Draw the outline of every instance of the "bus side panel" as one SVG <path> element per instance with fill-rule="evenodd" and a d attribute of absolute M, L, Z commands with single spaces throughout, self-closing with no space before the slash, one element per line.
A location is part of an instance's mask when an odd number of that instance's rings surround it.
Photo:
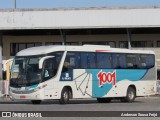
<path fill-rule="evenodd" d="M 73 97 L 76 98 L 91 98 L 92 96 L 92 76 L 89 72 L 88 74 L 85 69 L 75 69 L 73 73 L 74 75 L 73 81 L 74 83 L 74 87 L 73 85 L 74 92 Z"/>
<path fill-rule="evenodd" d="M 85 69 L 73 69 L 72 73 L 70 72 L 63 73 L 63 78 L 64 80 L 61 80 L 62 79 L 62 75 L 61 75 L 60 82 L 57 82 L 57 83 L 59 87 L 57 88 L 61 88 L 59 90 L 59 97 L 60 99 L 60 95 L 62 90 L 65 86 L 67 86 L 71 87 L 72 91 L 73 98 L 91 98 L 92 94 L 92 76 L 89 72 L 88 74 Z M 67 78 L 66 78 L 66 81 L 65 79 L 65 75 L 66 73 L 66 77 L 68 77 L 69 78 L 70 76 L 74 76 L 73 77 L 71 80 L 67 80 Z"/>
<path fill-rule="evenodd" d="M 156 93 L 155 86 L 156 88 L 156 81 L 154 80 L 143 80 L 139 81 L 135 83 L 137 91 L 137 96 L 142 96 L 151 95 Z"/>
<path fill-rule="evenodd" d="M 127 92 L 127 90 L 130 85 L 135 86 L 136 90 L 136 94 L 137 98 L 139 96 L 145 96 L 155 94 L 155 86 L 156 82 L 153 82 L 156 80 L 142 80 L 133 82 L 128 80 L 125 80 L 118 82 L 116 86 L 115 88 L 115 86 L 113 87 L 112 88 L 108 93 L 108 94 L 103 97 L 125 97 Z"/>
<path fill-rule="evenodd" d="M 154 94 L 156 93 L 156 87 L 157 75 L 157 71 L 155 66 L 153 67 L 149 69 L 148 68 L 146 73 L 141 80 L 141 81 L 136 82 L 137 92 L 137 96 L 144 96 Z"/>
<path fill-rule="evenodd" d="M 134 82 L 132 82 L 128 80 L 121 80 L 123 81 L 119 81 L 116 85 L 111 88 L 107 94 L 102 97 L 125 97 L 127 92 L 128 86 L 130 85 L 134 85 Z"/>
<path fill-rule="evenodd" d="M 73 94 L 73 98 L 88 98 L 111 97 L 125 97 L 127 92 L 127 90 L 130 85 L 134 85 L 136 89 L 136 95 L 139 96 L 144 96 L 150 94 L 154 94 L 155 80 L 150 80 L 151 78 L 146 76 L 150 76 L 150 71 L 146 69 L 85 69 L 74 69 L 72 75 L 73 73 L 73 79 L 69 81 L 61 81 L 58 83 L 56 84 L 59 84 L 60 91 L 59 89 L 59 96 L 60 98 L 60 94 L 64 86 L 70 86 L 72 89 Z M 70 77 L 70 72 L 65 76 Z"/>
<path fill-rule="evenodd" d="M 92 74 L 93 78 L 92 91 L 92 96 L 93 98 L 102 97 L 122 97 L 126 96 L 127 90 L 130 85 L 135 85 L 136 88 L 139 82 L 140 84 L 143 80 L 143 77 L 147 74 L 147 70 L 145 69 L 110 69 L 101 69 L 97 70 L 95 69 L 89 70 L 88 68 L 87 72 Z M 143 86 L 142 84 L 140 88 L 144 88 L 148 89 L 146 85 L 144 84 Z M 139 91 L 136 91 L 138 94 L 139 96 Z M 151 86 L 153 86 L 152 84 Z M 154 84 L 154 81 L 153 82 Z"/>

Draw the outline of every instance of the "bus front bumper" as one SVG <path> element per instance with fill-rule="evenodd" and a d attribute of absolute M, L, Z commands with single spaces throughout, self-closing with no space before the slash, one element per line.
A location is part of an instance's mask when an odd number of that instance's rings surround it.
<path fill-rule="evenodd" d="M 14 91 L 10 89 L 9 93 L 12 98 L 12 99 L 19 100 L 44 100 L 44 90 L 43 89 L 41 90 L 36 91 L 31 93 L 27 93 L 27 91 L 15 91 L 14 89 Z"/>

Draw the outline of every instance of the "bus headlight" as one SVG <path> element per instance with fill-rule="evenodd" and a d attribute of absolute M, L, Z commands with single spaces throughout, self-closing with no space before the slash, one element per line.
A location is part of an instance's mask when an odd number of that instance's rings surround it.
<path fill-rule="evenodd" d="M 34 93 L 35 92 L 47 86 L 47 84 L 40 86 L 34 89 Z"/>

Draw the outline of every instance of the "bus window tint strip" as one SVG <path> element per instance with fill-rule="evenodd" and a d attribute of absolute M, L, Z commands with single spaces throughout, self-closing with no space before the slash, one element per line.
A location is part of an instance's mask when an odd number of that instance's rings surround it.
<path fill-rule="evenodd" d="M 65 61 L 66 62 L 68 63 L 68 69 L 148 69 L 154 67 L 154 62 L 155 60 L 154 55 L 148 54 L 137 54 L 113 53 L 103 53 L 85 52 L 67 52 L 67 55 Z"/>

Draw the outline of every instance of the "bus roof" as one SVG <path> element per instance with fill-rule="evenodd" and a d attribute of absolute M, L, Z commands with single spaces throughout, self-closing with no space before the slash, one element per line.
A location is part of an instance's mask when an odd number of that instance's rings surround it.
<path fill-rule="evenodd" d="M 156 54 L 153 51 L 143 50 L 144 51 L 140 50 L 132 50 L 128 49 L 116 48 L 111 48 L 110 46 L 104 45 L 91 45 L 75 46 L 68 46 L 64 45 L 66 46 L 60 45 L 47 45 L 49 46 L 45 46 L 33 47 L 22 50 L 15 55 L 18 56 L 25 56 L 40 55 L 50 53 L 56 51 L 77 51 L 92 52 L 109 52 L 124 53 L 134 53 L 149 54 Z"/>

